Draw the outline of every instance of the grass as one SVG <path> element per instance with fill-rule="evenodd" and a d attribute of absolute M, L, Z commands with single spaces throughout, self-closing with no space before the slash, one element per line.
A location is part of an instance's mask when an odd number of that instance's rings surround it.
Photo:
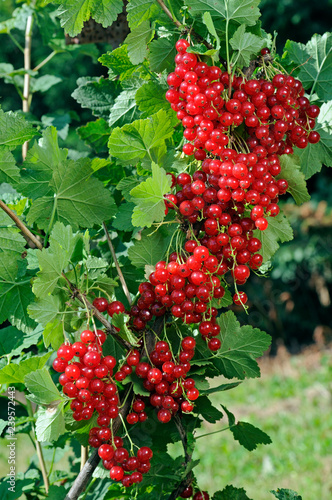
<path fill-rule="evenodd" d="M 230 431 L 212 435 L 197 440 L 197 446 L 193 459 L 200 458 L 200 463 L 195 470 L 200 488 L 213 492 L 229 484 L 244 488 L 252 500 L 266 500 L 275 498 L 268 491 L 272 489 L 291 488 L 301 494 L 304 500 L 330 500 L 332 496 L 332 429 L 331 392 L 332 368 L 329 364 L 328 354 L 320 355 L 313 364 L 303 355 L 285 359 L 286 363 L 277 364 L 271 369 L 272 360 L 266 360 L 262 378 L 248 380 L 235 389 L 214 395 L 211 399 L 216 406 L 223 404 L 233 412 L 238 420 L 246 421 L 260 428 L 270 435 L 273 443 L 267 446 L 259 445 L 255 451 L 249 452 L 235 441 Z M 227 424 L 225 416 L 220 422 L 214 425 L 207 424 L 196 434 L 203 434 L 224 428 Z M 213 385 L 220 385 L 221 379 L 213 381 Z"/>

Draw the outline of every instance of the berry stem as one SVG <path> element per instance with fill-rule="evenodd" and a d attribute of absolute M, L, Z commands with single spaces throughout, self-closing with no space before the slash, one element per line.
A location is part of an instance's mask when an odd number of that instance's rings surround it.
<path fill-rule="evenodd" d="M 35 433 L 34 424 L 32 426 L 32 430 L 35 443 L 36 447 L 36 450 L 42 474 L 46 494 L 48 495 L 49 487 L 49 481 L 47 472 L 44 458 L 42 449 L 39 441 L 38 441 Z M 34 418 L 34 414 L 31 402 L 27 399 L 26 400 L 26 406 L 28 413 L 30 417 Z"/>
<path fill-rule="evenodd" d="M 0 206 L 14 222 L 19 229 L 20 229 L 27 239 L 31 241 L 38 249 L 42 250 L 43 246 L 42 244 L 25 225 L 11 209 L 1 200 L 0 201 Z"/>

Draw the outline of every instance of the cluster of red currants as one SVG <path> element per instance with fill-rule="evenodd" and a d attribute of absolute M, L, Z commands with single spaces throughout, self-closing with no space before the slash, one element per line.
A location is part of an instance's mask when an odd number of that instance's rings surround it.
<path fill-rule="evenodd" d="M 104 443 L 99 446 L 98 451 L 99 456 L 102 460 L 105 468 L 110 471 L 110 478 L 114 481 L 121 481 L 124 487 L 129 487 L 136 483 L 140 483 L 143 479 L 143 474 L 149 472 L 151 466 L 150 461 L 153 455 L 152 450 L 148 447 L 144 446 L 138 449 L 137 455 L 130 455 L 126 448 L 123 447 L 123 439 L 117 436 L 108 443 Z M 90 432 L 90 437 L 94 433 L 98 433 L 98 428 L 93 428 Z"/>
<path fill-rule="evenodd" d="M 194 356 L 195 352 L 196 340 L 192 337 L 188 336 L 182 340 L 178 360 L 175 359 L 167 342 L 163 341 L 158 341 L 155 346 L 155 349 L 151 352 L 149 362 L 141 361 L 138 350 L 133 350 L 127 357 L 126 362 L 115 375 L 115 379 L 119 381 L 123 380 L 131 373 L 134 367 L 137 376 L 143 380 L 143 387 L 152 394 L 149 398 L 150 405 L 158 410 L 157 415 L 158 420 L 163 423 L 169 422 L 174 414 L 180 410 L 184 413 L 191 412 L 194 407 L 192 402 L 198 398 L 199 392 L 195 386 L 195 381 L 191 378 L 186 378 L 191 366 L 190 362 Z M 146 420 L 147 416 L 145 410 L 145 405 L 144 398 L 140 396 L 136 398 L 132 405 L 132 409 L 127 416 L 127 423 L 132 424 Z"/>
<path fill-rule="evenodd" d="M 193 495 L 193 500 L 209 500 L 210 498 L 209 494 L 205 491 L 200 491 L 193 494 L 193 488 L 191 485 L 187 487 L 180 495 L 181 498 L 191 498 Z"/>
<path fill-rule="evenodd" d="M 169 74 L 167 80 L 170 88 L 166 93 L 166 97 L 185 128 L 184 136 L 189 142 L 183 146 L 184 153 L 189 155 L 193 154 L 197 160 L 205 160 L 207 152 L 220 157 L 224 148 L 231 143 L 231 133 L 243 123 L 249 136 L 248 143 L 250 150 L 260 156 L 264 154 L 292 154 L 292 144 L 304 149 L 308 143 L 317 143 L 320 137 L 318 132 L 312 130 L 319 112 L 319 107 L 311 104 L 304 96 L 304 90 L 301 82 L 290 75 L 285 75 L 276 71 L 271 82 L 263 78 L 247 80 L 243 77 L 233 77 L 231 81 L 228 73 L 215 66 L 210 66 L 198 60 L 195 54 L 186 52 L 190 43 L 181 38 L 176 44 L 175 71 Z M 262 50 L 262 55 L 266 55 L 270 51 L 266 48 Z M 270 65 L 270 72 L 275 69 Z"/>
<path fill-rule="evenodd" d="M 70 398 L 74 398 L 70 406 L 73 413 L 73 417 L 76 421 L 85 420 L 89 420 L 92 416 L 95 409 L 99 414 L 97 421 L 100 426 L 109 425 L 110 421 L 118 416 L 118 405 L 119 401 L 116 386 L 112 381 L 113 370 L 117 362 L 113 356 L 103 356 L 101 347 L 106 339 L 105 333 L 101 329 L 94 332 L 90 330 L 86 330 L 81 333 L 81 341 L 72 344 L 68 343 L 63 344 L 57 351 L 57 356 L 53 363 L 53 368 L 60 373 L 59 381 L 63 388 L 63 393 Z"/>

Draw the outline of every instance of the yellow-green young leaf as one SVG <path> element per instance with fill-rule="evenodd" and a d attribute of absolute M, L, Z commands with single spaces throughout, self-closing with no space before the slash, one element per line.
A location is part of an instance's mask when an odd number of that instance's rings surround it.
<path fill-rule="evenodd" d="M 0 109 L 0 146 L 4 146 L 9 149 L 13 149 L 17 146 L 22 145 L 26 141 L 28 141 L 38 134 L 37 130 L 33 128 L 32 124 L 26 121 L 24 117 L 10 111 L 6 113 Z"/>
<path fill-rule="evenodd" d="M 281 171 L 279 175 L 278 175 L 277 179 L 283 179 L 287 180 L 288 184 L 288 191 L 293 197 L 295 201 L 298 205 L 310 200 L 310 196 L 308 192 L 306 183 L 304 175 L 301 171 L 300 158 L 295 155 L 283 155 L 280 157 Z"/>
<path fill-rule="evenodd" d="M 137 67 L 131 62 L 129 58 L 126 43 L 120 47 L 117 48 L 112 51 L 102 55 L 98 60 L 102 64 L 110 69 L 111 74 L 115 74 L 119 76 L 120 81 L 128 78 L 136 71 Z M 115 85 L 115 82 L 112 83 Z"/>
<path fill-rule="evenodd" d="M 152 176 L 130 191 L 135 206 L 132 217 L 132 222 L 134 226 L 142 227 L 146 226 L 150 228 L 153 222 L 161 222 L 165 216 L 165 210 L 164 195 L 170 191 L 171 183 L 170 176 L 167 176 L 165 171 L 157 165 L 153 163 L 152 166 Z"/>
<path fill-rule="evenodd" d="M 151 160 L 151 156 L 155 151 L 158 155 L 159 150 L 165 153 L 165 140 L 171 137 L 173 133 L 173 126 L 165 110 L 162 109 L 149 118 L 142 120 L 137 120 L 130 124 L 125 125 L 121 128 L 114 129 L 109 139 L 108 145 L 110 154 L 118 159 L 125 164 L 135 164 L 140 160 L 146 158 Z"/>
<path fill-rule="evenodd" d="M 220 1 L 212 0 L 188 0 L 185 2 L 188 7 L 188 12 L 193 16 L 202 16 L 204 12 L 209 12 L 213 20 L 217 26 L 218 32 L 220 29 L 220 21 L 232 21 L 238 24 L 245 24 L 249 26 L 255 25 L 260 15 L 258 7 L 260 0 L 218 0 Z"/>
<path fill-rule="evenodd" d="M 35 428 L 38 441 L 42 442 L 49 441 L 51 442 L 57 440 L 60 435 L 64 434 L 65 430 L 65 422 L 64 417 L 62 412 L 63 404 L 58 405 L 50 405 L 46 408 L 40 407 L 37 414 L 37 419 Z"/>
<path fill-rule="evenodd" d="M 33 399 L 35 403 L 40 404 L 46 405 L 55 402 L 61 401 L 63 397 L 58 390 L 53 381 L 47 368 L 45 367 L 34 371 L 26 375 L 24 379 L 24 382 L 27 388 L 34 397 Z"/>
<path fill-rule="evenodd" d="M 147 265 L 154 265 L 163 258 L 168 243 L 168 239 L 163 237 L 160 232 L 151 232 L 151 230 L 145 230 L 141 232 L 140 239 L 134 241 L 134 243 L 128 250 L 128 256 L 134 266 L 138 268 L 143 268 Z"/>
<path fill-rule="evenodd" d="M 154 34 L 154 30 L 152 29 L 148 20 L 145 20 L 137 27 L 133 29 L 129 34 L 125 40 L 126 45 L 127 43 L 128 55 L 130 59 L 133 64 L 137 64 L 142 63 L 147 55 L 147 45 L 152 38 Z"/>
<path fill-rule="evenodd" d="M 63 323 L 56 319 L 45 326 L 43 333 L 43 338 L 45 347 L 51 346 L 54 350 L 57 350 L 63 342 L 64 340 Z"/>
<path fill-rule="evenodd" d="M 217 322 L 221 328 L 220 337 L 222 344 L 217 354 L 212 361 L 218 370 L 227 378 L 231 378 L 235 377 L 241 380 L 245 378 L 254 378 L 260 376 L 260 370 L 255 358 L 261 356 L 269 346 L 271 342 L 271 337 L 264 332 L 256 328 L 255 329 L 248 325 L 241 327 L 232 311 L 228 311 L 217 318 Z"/>
<path fill-rule="evenodd" d="M 231 46 L 235 52 L 233 60 L 237 61 L 237 64 L 241 66 L 248 66 L 252 55 L 256 55 L 259 50 L 263 47 L 264 41 L 257 36 L 250 33 L 246 32 L 246 27 L 243 23 L 236 31 L 230 41 Z"/>
<path fill-rule="evenodd" d="M 285 53 L 282 58 L 288 63 L 294 63 L 296 66 L 295 70 L 297 78 L 301 81 L 305 89 L 312 89 L 311 92 L 315 92 L 321 100 L 326 101 L 332 99 L 332 90 L 331 86 L 332 74 L 332 33 L 326 33 L 322 35 L 315 34 L 306 45 L 288 40 L 285 46 Z"/>
<path fill-rule="evenodd" d="M 215 38 L 216 42 L 216 50 L 218 51 L 220 48 L 220 39 L 215 28 L 210 12 L 204 12 L 203 17 L 203 22 L 212 36 Z"/>
<path fill-rule="evenodd" d="M 62 2 L 58 1 L 55 3 L 61 3 L 58 13 L 61 21 L 61 25 L 70 36 L 74 36 L 81 32 L 83 27 L 83 23 L 91 17 L 104 26 L 102 27 L 108 27 L 116 20 L 118 15 L 123 10 L 123 2 L 120 0 L 63 0 Z"/>
<path fill-rule="evenodd" d="M 263 256 L 263 264 L 270 260 L 279 247 L 279 242 L 283 243 L 287 241 L 291 241 L 293 238 L 293 231 L 287 218 L 281 211 L 276 217 L 267 217 L 268 222 L 268 226 L 266 230 L 262 231 L 258 230 L 258 229 L 254 231 L 255 237 L 259 239 L 262 243 L 262 247 L 259 253 Z"/>
<path fill-rule="evenodd" d="M 323 104 L 322 106 L 314 128 L 320 135 L 320 141 L 316 144 L 310 144 L 304 149 L 294 148 L 295 153 L 300 157 L 301 169 L 305 176 L 305 179 L 308 179 L 321 170 L 323 164 L 329 167 L 332 167 L 332 99 L 328 102 Z"/>
<path fill-rule="evenodd" d="M 115 327 L 121 329 L 118 333 L 119 336 L 128 342 L 133 346 L 137 346 L 138 344 L 138 340 L 137 338 L 132 331 L 128 328 L 129 316 L 123 313 L 119 313 L 121 314 L 114 314 L 112 318 L 112 325 Z"/>
<path fill-rule="evenodd" d="M 19 363 L 11 363 L 6 366 L 0 370 L 0 384 L 24 383 L 24 379 L 26 375 L 33 371 L 37 370 L 43 367 L 53 352 L 49 352 L 41 356 L 34 356 L 22 361 Z"/>

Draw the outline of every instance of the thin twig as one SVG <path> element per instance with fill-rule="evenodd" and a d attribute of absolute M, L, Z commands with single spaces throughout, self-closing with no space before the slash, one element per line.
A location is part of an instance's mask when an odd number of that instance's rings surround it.
<path fill-rule="evenodd" d="M 0 201 L 0 206 L 15 223 L 16 225 L 28 239 L 32 241 L 36 247 L 42 250 L 43 246 L 41 243 L 25 225 L 11 209 L 1 200 Z"/>
<path fill-rule="evenodd" d="M 125 294 L 129 304 L 130 307 L 132 303 L 132 302 L 129 290 L 118 262 L 114 248 L 108 231 L 105 222 L 103 222 L 103 227 L 108 243 L 112 256 L 118 275 L 123 289 L 124 293 Z"/>
<path fill-rule="evenodd" d="M 179 415 L 174 415 L 174 421 L 179 433 L 182 443 L 184 451 L 185 460 L 183 466 L 186 471 L 187 468 L 192 459 L 192 454 L 188 450 L 188 443 L 186 430 L 183 426 L 182 421 Z M 181 493 L 191 484 L 193 478 L 191 469 L 188 474 L 184 477 L 168 498 L 168 500 L 176 500 Z"/>
<path fill-rule="evenodd" d="M 44 458 L 42 449 L 40 443 L 37 439 L 34 426 L 33 424 L 32 427 L 33 436 L 35 440 L 36 450 L 39 462 L 44 483 L 45 490 L 46 494 L 48 494 L 49 488 L 49 481 L 47 472 Z M 33 418 L 34 418 L 34 414 L 31 402 L 27 399 L 26 398 L 27 403 L 26 408 L 27 406 L 28 415 Z"/>
<path fill-rule="evenodd" d="M 66 275 L 62 271 L 62 276 L 66 281 L 72 293 L 72 297 L 77 299 L 83 304 L 91 311 L 92 311 L 95 317 L 102 323 L 106 330 L 106 333 L 111 334 L 125 349 L 129 350 L 132 348 L 131 344 L 126 341 L 119 336 L 115 328 L 111 324 L 104 316 L 104 315 L 97 310 L 86 298 L 74 284 L 68 279 Z"/>
<path fill-rule="evenodd" d="M 178 28 L 182 28 L 182 24 L 176 19 L 175 19 L 170 11 L 167 7 L 162 0 L 157 0 L 158 3 L 162 9 L 167 15 L 174 23 Z"/>
<path fill-rule="evenodd" d="M 31 68 L 31 48 L 32 36 L 33 18 L 32 14 L 28 16 L 27 21 L 25 35 L 24 61 L 24 67 L 25 71 L 24 78 L 23 97 L 22 106 L 23 112 L 29 112 L 30 104 L 30 76 L 29 71 Z M 28 147 L 29 142 L 27 140 L 22 147 L 22 156 L 24 161 L 27 155 Z"/>
<path fill-rule="evenodd" d="M 37 71 L 50 61 L 57 53 L 57 51 L 55 50 L 52 52 L 44 59 L 34 68 L 33 67 L 33 71 Z"/>

